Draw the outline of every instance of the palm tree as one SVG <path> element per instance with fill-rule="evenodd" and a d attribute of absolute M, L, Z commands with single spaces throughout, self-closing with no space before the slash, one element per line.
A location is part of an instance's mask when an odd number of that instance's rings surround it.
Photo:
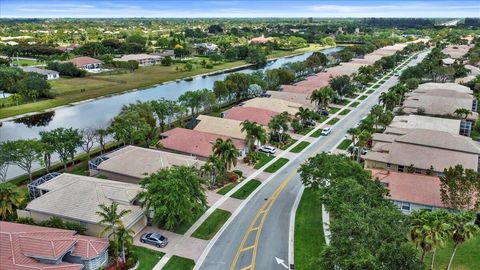
<path fill-rule="evenodd" d="M 450 215 L 447 211 L 443 210 L 438 210 L 430 213 L 434 216 L 431 225 L 432 231 L 432 244 L 433 252 L 431 261 L 430 270 L 433 270 L 434 263 L 435 261 L 436 251 L 438 247 L 443 247 L 449 235 L 450 231 L 450 224 L 448 224 L 448 220 L 450 219 Z"/>
<path fill-rule="evenodd" d="M 384 108 L 380 105 L 377 104 L 373 106 L 370 112 L 371 114 L 372 116 L 373 114 L 374 120 L 375 130 L 378 130 L 378 127 L 379 121 L 381 117 L 384 112 Z"/>
<path fill-rule="evenodd" d="M 454 248 L 447 267 L 447 270 L 450 270 L 455 255 L 457 250 L 458 246 L 462 244 L 473 237 L 475 233 L 479 232 L 479 227 L 473 223 L 475 219 L 475 214 L 471 212 L 462 212 L 453 216 L 452 236 L 454 243 Z"/>
<path fill-rule="evenodd" d="M 368 131 L 367 130 L 363 130 L 358 136 L 358 144 L 360 148 L 362 148 L 366 147 L 372 138 L 372 134 Z M 357 154 L 357 159 L 360 160 L 360 151 L 358 155 Z"/>
<path fill-rule="evenodd" d="M 267 140 L 267 134 L 264 128 L 260 125 L 255 122 L 252 122 L 248 120 L 246 120 L 241 123 L 241 131 L 246 133 L 246 135 L 245 139 L 248 149 L 251 149 L 259 143 L 261 144 L 265 144 Z"/>
<path fill-rule="evenodd" d="M 295 115 L 296 118 L 297 116 L 300 120 L 300 123 L 305 127 L 307 122 L 312 119 L 313 115 L 313 113 L 310 109 L 302 107 L 300 107 L 298 111 Z"/>
<path fill-rule="evenodd" d="M 390 92 L 382 92 L 379 98 L 379 102 L 382 103 L 386 110 L 392 111 L 398 102 L 400 98 L 399 98 L 398 94 L 393 91 L 388 91 Z"/>
<path fill-rule="evenodd" d="M 335 93 L 333 89 L 329 87 L 325 87 L 323 88 L 314 90 L 310 96 L 310 100 L 315 103 L 317 110 L 319 109 L 323 109 L 327 108 L 329 104 L 332 100 Z"/>
<path fill-rule="evenodd" d="M 353 149 L 352 152 L 352 159 L 355 153 L 355 147 L 357 142 L 356 141 L 357 138 L 360 133 L 360 129 L 358 128 L 350 128 L 347 132 L 350 136 L 351 134 L 352 140 Z"/>
<path fill-rule="evenodd" d="M 25 200 L 26 198 L 20 193 L 18 188 L 14 185 L 8 182 L 4 183 L 0 183 L 0 216 L 1 220 L 5 220 L 12 216 L 15 212 L 15 209 L 19 208 Z"/>
<path fill-rule="evenodd" d="M 231 139 L 224 140 L 220 138 L 218 138 L 213 146 L 213 155 L 219 158 L 223 161 L 224 166 L 228 171 L 232 166 L 236 166 L 239 153 L 236 147 Z"/>
<path fill-rule="evenodd" d="M 201 175 L 203 177 L 207 177 L 207 183 L 209 188 L 213 188 L 216 183 L 218 176 L 224 173 L 224 165 L 221 159 L 215 156 L 212 155 L 208 157 L 207 162 L 202 165 L 200 169 Z"/>
<path fill-rule="evenodd" d="M 270 122 L 269 122 L 268 126 L 272 133 L 278 137 L 279 142 L 283 142 L 284 140 L 284 134 L 288 131 L 289 127 L 289 123 L 291 120 L 290 116 L 289 116 L 288 112 L 284 112 L 282 113 L 277 115 L 271 118 Z"/>
<path fill-rule="evenodd" d="M 126 250 L 129 250 L 133 244 L 133 237 L 134 231 L 131 229 L 127 229 L 122 225 L 123 226 L 119 226 L 116 235 L 117 242 L 115 243 L 119 249 L 120 248 L 121 248 L 121 252 L 122 262 L 124 263 L 126 262 L 125 253 L 126 255 Z"/>
<path fill-rule="evenodd" d="M 454 112 L 458 117 L 462 117 L 462 115 L 464 119 L 467 120 L 468 116 L 472 114 L 472 113 L 469 109 L 463 108 L 457 108 Z"/>

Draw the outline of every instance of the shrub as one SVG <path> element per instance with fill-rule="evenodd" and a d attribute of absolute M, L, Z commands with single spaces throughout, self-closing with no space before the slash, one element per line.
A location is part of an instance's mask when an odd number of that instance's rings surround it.
<path fill-rule="evenodd" d="M 35 225 L 35 224 L 34 220 L 30 217 L 20 217 L 18 218 L 17 218 L 16 222 L 18 223 L 31 225 Z"/>
<path fill-rule="evenodd" d="M 238 175 L 238 177 L 242 178 L 241 177 L 243 176 L 243 172 L 240 170 L 235 170 L 232 172 Z"/>
<path fill-rule="evenodd" d="M 214 66 L 210 63 L 207 63 L 205 67 L 208 69 L 212 69 L 213 67 Z"/>
<path fill-rule="evenodd" d="M 173 61 L 173 59 L 169 56 L 167 56 L 161 60 L 161 65 L 165 66 L 169 66 L 172 65 Z"/>
<path fill-rule="evenodd" d="M 227 175 L 227 180 L 230 182 L 236 182 L 239 178 L 239 177 L 236 173 L 232 172 L 228 172 Z"/>

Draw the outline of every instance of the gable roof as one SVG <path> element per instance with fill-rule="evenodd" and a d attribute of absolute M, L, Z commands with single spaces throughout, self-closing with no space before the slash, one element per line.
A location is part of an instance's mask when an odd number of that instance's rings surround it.
<path fill-rule="evenodd" d="M 94 237 L 89 237 L 77 235 L 75 231 L 13 223 L 0 221 L 0 265 L 2 270 L 39 269 L 50 269 L 55 270 L 59 269 L 66 270 L 78 270 L 83 268 L 84 265 L 61 262 L 58 264 L 49 264 L 41 263 L 36 259 L 41 259 L 58 260 L 68 252 L 72 250 L 72 255 L 77 256 L 85 260 L 89 260 L 100 256 L 109 246 L 108 240 Z"/>
<path fill-rule="evenodd" d="M 273 116 L 278 115 L 279 113 L 265 109 L 252 107 L 237 106 L 229 109 L 223 112 L 223 118 L 236 120 L 241 121 L 249 120 L 250 121 L 255 122 L 261 125 L 267 126 Z"/>
<path fill-rule="evenodd" d="M 139 185 L 132 184 L 91 177 L 64 173 L 36 187 L 48 192 L 30 202 L 27 206 L 26 210 L 43 213 L 54 216 L 62 217 L 92 224 L 96 224 L 102 219 L 96 213 L 99 209 L 100 204 L 110 205 L 113 201 L 119 203 L 119 210 L 130 210 L 130 212 L 121 219 L 127 229 L 143 215 L 142 207 L 130 204 L 141 190 Z"/>
<path fill-rule="evenodd" d="M 308 94 L 300 93 L 292 93 L 281 91 L 268 91 L 265 93 L 271 96 L 271 98 L 281 99 L 286 101 L 298 103 L 307 108 L 313 108 L 314 104 L 311 102 Z"/>
<path fill-rule="evenodd" d="M 203 157 L 208 157 L 213 153 L 212 148 L 218 137 L 224 140 L 229 139 L 230 137 L 196 130 L 192 130 L 183 128 L 174 128 L 176 129 L 169 130 L 161 134 L 164 138 L 159 142 L 164 148 Z M 243 140 L 231 139 L 239 151 L 245 147 L 245 143 Z"/>
<path fill-rule="evenodd" d="M 300 107 L 302 107 L 302 104 L 297 103 L 283 100 L 275 98 L 260 98 L 258 97 L 253 99 L 248 100 L 242 103 L 242 106 L 248 107 L 252 107 L 261 108 L 273 111 L 279 113 L 286 111 L 291 115 L 295 115 Z"/>
<path fill-rule="evenodd" d="M 76 66 L 76 67 L 81 68 L 86 65 L 91 64 L 101 64 L 104 62 L 102 61 L 91 57 L 85 56 L 81 56 L 72 59 L 68 61 L 72 63 Z"/>
<path fill-rule="evenodd" d="M 419 84 L 418 88 L 413 92 L 426 92 L 421 90 L 434 90 L 437 92 L 446 91 L 444 90 L 449 90 L 461 93 L 472 94 L 473 94 L 473 91 L 468 87 L 461 85 L 457 83 L 437 83 L 431 82 L 427 83 Z"/>
<path fill-rule="evenodd" d="M 397 172 L 377 170 L 372 170 L 372 177 L 386 184 L 389 191 L 390 198 L 393 200 L 414 203 L 428 206 L 441 207 L 445 207 L 441 199 L 440 186 L 440 181 L 438 177 L 418 174 L 403 173 Z"/>
<path fill-rule="evenodd" d="M 423 129 L 441 131 L 448 132 L 454 134 L 460 134 L 460 128 L 461 120 L 456 119 L 452 119 L 442 118 L 420 115 L 411 114 L 409 115 L 401 115 L 395 116 L 391 123 L 386 130 L 393 128 L 410 129 Z"/>
<path fill-rule="evenodd" d="M 108 159 L 99 164 L 97 168 L 102 171 L 111 172 L 128 176 L 135 178 L 142 179 L 147 175 L 156 172 L 161 169 L 176 166 L 196 166 L 202 162 L 190 156 L 182 155 L 163 151 L 133 146 L 130 145 L 106 155 Z"/>
<path fill-rule="evenodd" d="M 241 121 L 225 118 L 214 117 L 205 115 L 200 115 L 195 119 L 200 122 L 198 122 L 194 129 L 196 131 L 206 132 L 220 135 L 224 136 L 228 136 L 232 138 L 239 139 L 245 139 L 246 133 L 241 131 Z"/>

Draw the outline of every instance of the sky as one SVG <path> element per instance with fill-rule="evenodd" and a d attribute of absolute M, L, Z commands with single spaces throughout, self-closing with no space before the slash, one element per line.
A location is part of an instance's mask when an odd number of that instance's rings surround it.
<path fill-rule="evenodd" d="M 58 18 L 62 17 L 77 18 L 112 18 L 127 17 L 190 18 L 205 17 L 416 17 L 420 18 L 433 17 L 449 17 L 453 18 L 468 17 L 480 17 L 480 1 L 465 0 L 407 1 L 398 0 L 346 1 L 339 0 L 335 1 L 294 0 L 286 1 L 258 0 L 254 1 L 250 0 L 176 0 L 172 1 L 158 0 L 114 0 L 108 1 L 96 0 L 0 0 L 0 18 Z"/>

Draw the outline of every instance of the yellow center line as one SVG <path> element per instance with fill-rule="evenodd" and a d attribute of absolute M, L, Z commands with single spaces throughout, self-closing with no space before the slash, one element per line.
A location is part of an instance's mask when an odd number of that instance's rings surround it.
<path fill-rule="evenodd" d="M 246 251 L 253 249 L 251 260 L 251 264 L 248 266 L 241 269 L 247 269 L 254 270 L 255 266 L 256 255 L 260 234 L 262 230 L 265 220 L 271 208 L 279 195 L 283 190 L 295 174 L 296 172 L 294 170 L 274 192 L 271 196 L 262 206 L 257 213 L 249 226 L 246 231 L 230 268 L 230 270 L 234 270 L 236 268 L 238 260 L 241 254 Z M 252 233 L 256 233 L 255 237 L 255 241 L 253 245 L 246 247 L 245 246 L 248 236 Z M 259 219 L 261 220 L 258 226 L 254 227 Z"/>

